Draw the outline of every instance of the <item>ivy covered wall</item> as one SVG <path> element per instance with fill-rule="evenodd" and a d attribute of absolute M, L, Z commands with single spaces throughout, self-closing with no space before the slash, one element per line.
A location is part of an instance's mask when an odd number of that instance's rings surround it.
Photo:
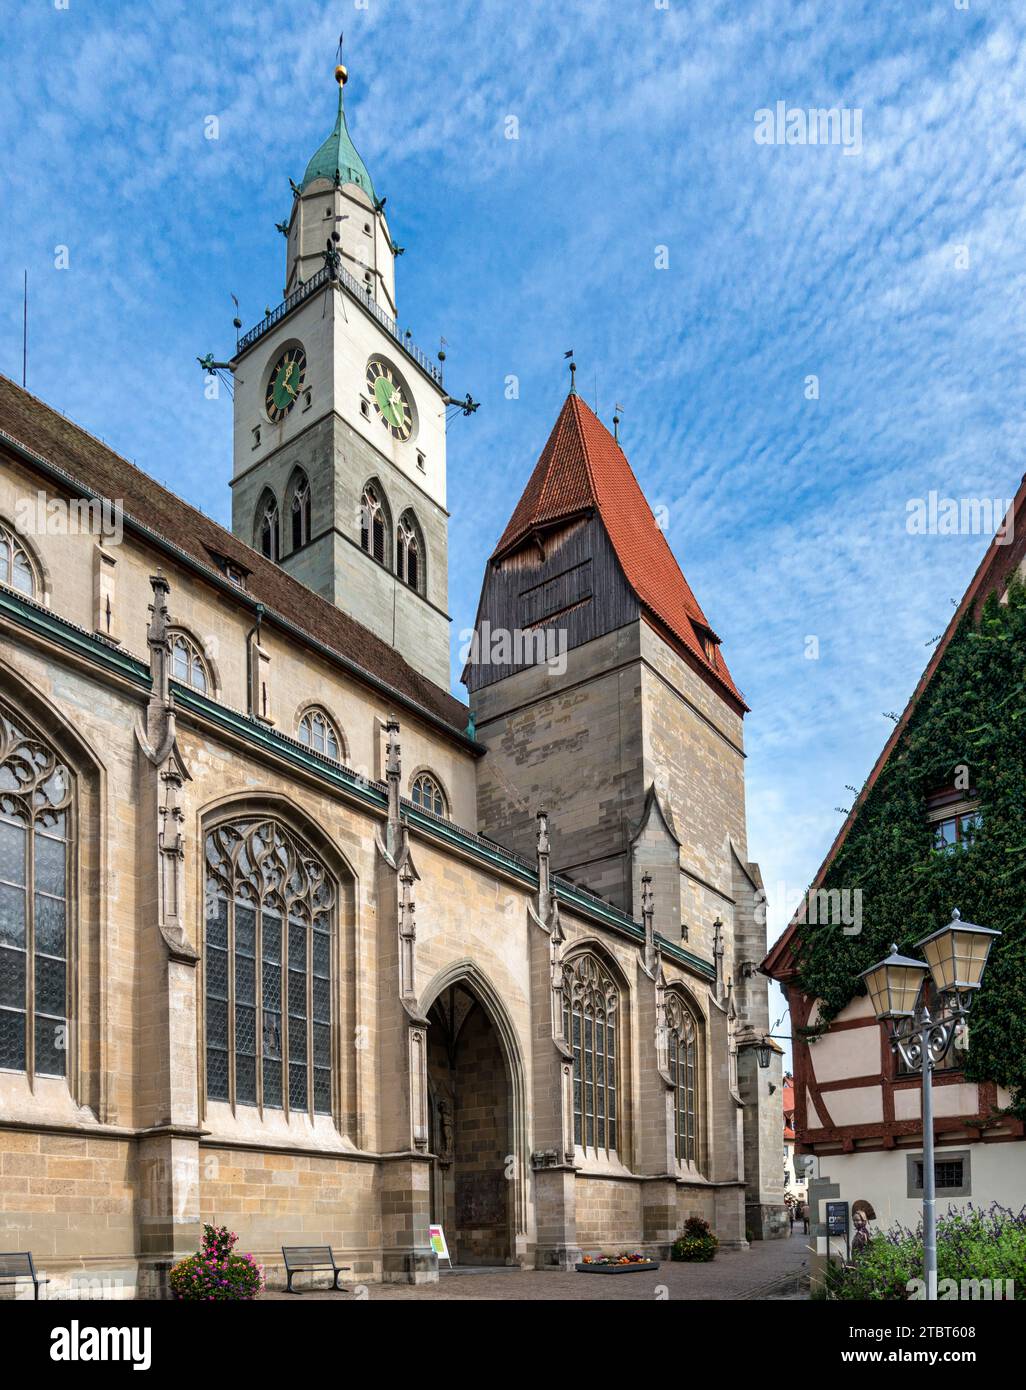
<path fill-rule="evenodd" d="M 1004 604 L 991 595 L 977 625 L 967 613 L 823 881 L 824 889 L 862 889 L 862 932 L 846 937 L 839 926 L 806 927 L 797 948 L 798 984 L 805 994 L 822 999 L 822 1020 L 829 1021 L 863 988 L 857 974 L 888 954 L 892 940 L 905 953 L 918 956 L 913 943 L 945 923 L 957 906 L 963 919 L 1003 931 L 992 952 L 983 986 L 970 1014 L 966 1075 L 971 1080 L 995 1082 L 1012 1090 L 1016 1115 L 1026 1119 L 1026 586 L 1014 579 Z M 947 853 L 934 852 L 932 829 L 927 819 L 926 795 L 943 786 L 953 787 L 958 767 L 967 767 L 983 818 L 971 843 Z"/>

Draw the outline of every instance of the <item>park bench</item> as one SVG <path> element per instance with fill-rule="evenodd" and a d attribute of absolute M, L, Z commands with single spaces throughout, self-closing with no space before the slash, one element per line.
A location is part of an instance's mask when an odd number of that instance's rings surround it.
<path fill-rule="evenodd" d="M 304 1247 L 282 1247 L 287 1277 L 287 1292 L 302 1293 L 292 1288 L 292 1281 L 295 1273 L 308 1270 L 332 1270 L 334 1275 L 333 1288 L 339 1290 L 338 1279 L 341 1272 L 349 1272 L 350 1267 L 341 1267 L 336 1264 L 331 1246 L 306 1246 Z"/>
<path fill-rule="evenodd" d="M 45 1278 L 40 1278 L 35 1271 L 31 1252 L 0 1252 L 0 1283 L 18 1283 L 27 1278 L 32 1280 L 34 1288 L 34 1299 L 38 1301 L 40 1286 L 48 1282 Z"/>

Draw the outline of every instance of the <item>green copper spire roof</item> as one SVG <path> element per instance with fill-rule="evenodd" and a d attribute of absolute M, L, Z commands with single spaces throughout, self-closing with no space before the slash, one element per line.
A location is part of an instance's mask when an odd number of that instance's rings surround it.
<path fill-rule="evenodd" d="M 354 146 L 347 127 L 344 109 L 343 90 L 347 75 L 345 67 L 339 65 L 335 72 L 339 86 L 338 115 L 332 132 L 312 157 L 307 167 L 301 186 L 302 191 L 317 178 L 334 180 L 337 170 L 342 184 L 355 183 L 376 203 L 373 186 L 368 170 Z"/>

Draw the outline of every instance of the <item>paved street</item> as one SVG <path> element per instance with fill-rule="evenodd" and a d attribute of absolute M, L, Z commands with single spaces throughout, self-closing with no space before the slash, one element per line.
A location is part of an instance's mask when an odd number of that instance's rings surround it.
<path fill-rule="evenodd" d="M 369 1285 L 354 1294 L 338 1294 L 322 1289 L 304 1295 L 307 1299 L 348 1301 L 419 1300 L 553 1301 L 574 1300 L 726 1300 L 750 1297 L 793 1271 L 809 1271 L 809 1237 L 798 1233 L 786 1240 L 754 1243 L 750 1250 L 720 1252 L 711 1264 L 663 1263 L 657 1272 L 608 1276 L 521 1270 L 443 1274 L 437 1285 L 412 1287 L 408 1285 Z M 260 1296 L 265 1300 L 289 1299 L 298 1302 L 294 1295 L 275 1290 Z M 786 1297 L 789 1291 L 782 1290 L 769 1296 Z"/>

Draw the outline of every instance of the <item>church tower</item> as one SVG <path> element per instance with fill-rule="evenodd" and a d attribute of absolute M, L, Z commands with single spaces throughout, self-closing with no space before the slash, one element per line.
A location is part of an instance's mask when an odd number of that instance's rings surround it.
<path fill-rule="evenodd" d="M 301 183 L 294 184 L 290 218 L 279 226 L 287 241 L 283 301 L 240 339 L 232 365 L 235 379 L 232 530 L 397 649 L 414 668 L 445 689 L 449 682 L 445 398 L 441 366 L 423 353 L 397 321 L 394 241 L 372 179 L 349 134 L 344 103 L 347 69 L 338 65 L 338 112 L 331 132 L 309 161 Z"/>
<path fill-rule="evenodd" d="M 538 807 L 548 810 L 552 868 L 641 920 L 643 875 L 652 877 L 656 930 L 715 968 L 717 1006 L 731 1015 L 736 1060 L 735 1093 L 744 1140 L 749 1229 L 770 1235 L 780 1224 L 779 1134 L 769 1090 L 781 1077 L 756 1066 L 756 1044 L 769 1030 L 768 981 L 757 970 L 766 938 L 765 900 L 758 865 L 748 862 L 743 727 L 747 706 L 726 665 L 720 643 L 658 526 L 619 443 L 572 390 L 487 567 L 465 677 L 478 738 L 489 750 L 478 766 L 478 819 L 481 833 L 523 855 L 532 852 Z"/>

